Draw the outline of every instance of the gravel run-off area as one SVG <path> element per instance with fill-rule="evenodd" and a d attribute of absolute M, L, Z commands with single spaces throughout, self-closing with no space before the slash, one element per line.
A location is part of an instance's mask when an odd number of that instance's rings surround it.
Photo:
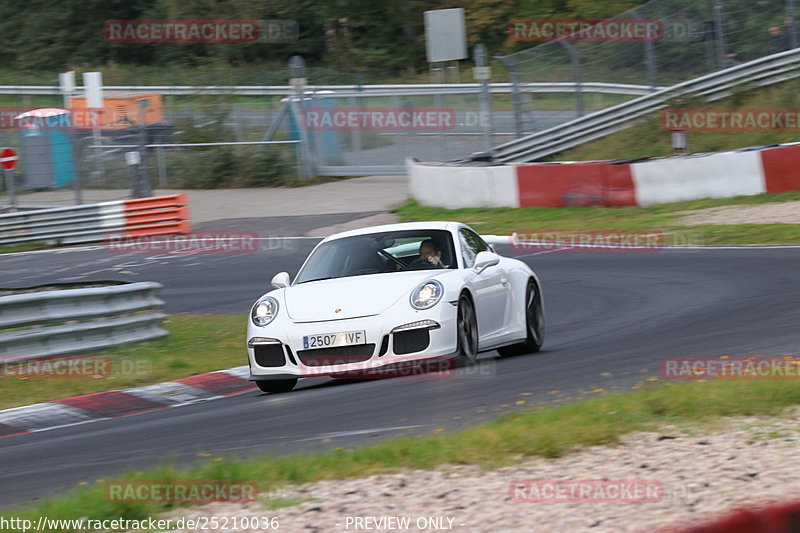
<path fill-rule="evenodd" d="M 770 224 L 775 223 L 800 224 L 800 201 L 789 201 L 785 202 L 774 202 L 748 206 L 739 205 L 710 208 L 684 212 L 688 215 L 679 220 L 680 224 L 691 226 L 695 225 L 740 224 Z"/>
<path fill-rule="evenodd" d="M 258 501 L 244 504 L 218 503 L 171 512 L 169 518 L 228 517 L 278 517 L 281 532 L 402 531 L 509 532 L 607 533 L 669 531 L 675 526 L 706 522 L 736 507 L 760 505 L 795 498 L 800 488 L 800 469 L 796 464 L 800 430 L 800 409 L 789 409 L 780 417 L 725 420 L 705 428 L 664 427 L 661 431 L 626 435 L 620 444 L 586 448 L 558 459 L 522 458 L 517 466 L 485 471 L 475 466 L 450 466 L 431 471 L 410 471 L 352 479 L 320 482 L 277 489 L 268 496 L 303 501 L 296 505 L 270 510 Z M 555 480 L 569 481 L 574 488 L 561 484 L 561 493 L 555 492 Z M 531 501 L 547 497 L 558 500 L 549 502 Z M 580 492 L 580 487 L 592 486 L 591 492 Z M 228 529 L 232 531 L 264 531 L 256 529 Z M 620 501 L 621 497 L 648 501 Z M 391 516 L 394 522 L 378 522 Z M 590 501 L 570 501 L 582 497 Z M 596 501 L 603 497 L 611 501 Z"/>

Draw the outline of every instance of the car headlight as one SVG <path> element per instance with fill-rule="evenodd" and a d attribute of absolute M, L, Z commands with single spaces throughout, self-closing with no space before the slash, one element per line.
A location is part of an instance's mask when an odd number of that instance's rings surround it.
<path fill-rule="evenodd" d="M 433 306 L 440 301 L 444 293 L 443 285 L 439 281 L 433 280 L 428 280 L 420 285 L 412 291 L 410 298 L 410 302 L 413 308 L 420 310 L 427 309 Z"/>
<path fill-rule="evenodd" d="M 278 313 L 279 305 L 277 300 L 274 297 L 268 296 L 262 298 L 256 302 L 251 311 L 251 318 L 253 323 L 258 326 L 265 326 L 272 322 Z"/>

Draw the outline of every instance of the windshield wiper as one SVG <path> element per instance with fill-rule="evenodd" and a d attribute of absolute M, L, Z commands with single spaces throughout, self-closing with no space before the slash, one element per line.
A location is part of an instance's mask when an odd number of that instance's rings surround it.
<path fill-rule="evenodd" d="M 333 275 L 328 277 L 314 278 L 315 279 L 305 280 L 298 283 L 299 284 L 323 280 L 334 279 Z"/>

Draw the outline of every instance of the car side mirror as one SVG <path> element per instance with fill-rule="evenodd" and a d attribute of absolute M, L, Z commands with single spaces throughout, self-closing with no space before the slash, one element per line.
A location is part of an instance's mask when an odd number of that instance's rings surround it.
<path fill-rule="evenodd" d="M 487 268 L 498 264 L 500 259 L 499 256 L 492 252 L 482 251 L 477 254 L 473 268 L 478 273 L 480 273 Z"/>
<path fill-rule="evenodd" d="M 277 289 L 282 288 L 288 287 L 291 282 L 288 272 L 280 272 L 273 277 L 271 281 L 272 286 Z"/>

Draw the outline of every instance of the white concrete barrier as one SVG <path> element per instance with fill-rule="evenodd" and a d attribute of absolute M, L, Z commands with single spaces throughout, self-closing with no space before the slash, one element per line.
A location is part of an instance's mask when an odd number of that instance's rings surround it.
<path fill-rule="evenodd" d="M 565 191 L 579 190 L 583 187 L 599 199 L 594 201 L 597 205 L 636 205 L 643 206 L 707 198 L 720 198 L 800 190 L 800 142 L 743 151 L 732 151 L 660 158 L 636 163 L 589 162 L 566 165 L 530 165 L 462 166 L 418 162 L 408 158 L 406 164 L 411 194 L 420 204 L 453 209 L 471 207 L 562 207 Z M 606 163 L 610 166 L 601 168 L 598 179 L 598 166 Z"/>
<path fill-rule="evenodd" d="M 406 163 L 411 195 L 422 205 L 435 206 L 453 209 L 472 207 L 519 207 L 519 192 L 515 166 L 493 166 L 489 167 L 469 166 L 452 166 L 420 164 L 409 159 Z"/>
<path fill-rule="evenodd" d="M 637 205 L 646 206 L 657 204 L 705 198 L 717 198 L 759 194 L 766 192 L 765 182 L 759 150 L 749 152 L 730 152 L 694 155 L 659 159 L 632 164 L 631 168 Z"/>

